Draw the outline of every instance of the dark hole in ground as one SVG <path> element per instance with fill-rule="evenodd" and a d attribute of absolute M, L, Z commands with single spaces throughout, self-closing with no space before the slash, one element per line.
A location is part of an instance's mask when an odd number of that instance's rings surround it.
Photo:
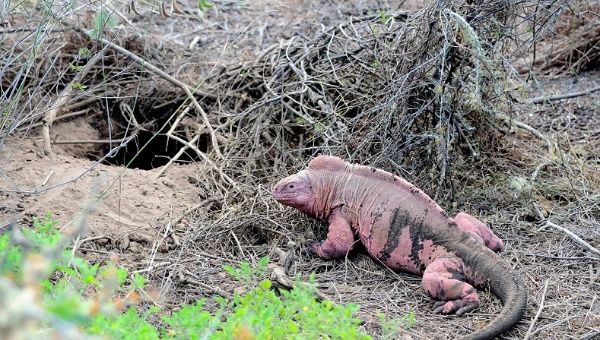
<path fill-rule="evenodd" d="M 162 134 L 151 131 L 140 131 L 137 137 L 131 141 L 125 146 L 119 149 L 116 155 L 105 160 L 106 164 L 119 166 L 124 165 L 130 168 L 135 168 L 145 170 L 150 170 L 167 164 L 180 150 L 184 145 Z M 194 162 L 200 160 L 193 150 L 188 149 L 178 158 L 178 162 Z M 201 136 L 197 146 L 200 151 L 207 152 L 207 136 Z M 103 150 L 104 154 L 110 152 L 110 146 L 106 145 Z"/>
<path fill-rule="evenodd" d="M 88 154 L 88 158 L 95 160 L 108 154 L 115 148 L 112 157 L 105 158 L 103 163 L 108 165 L 123 166 L 145 170 L 149 170 L 166 165 L 185 145 L 165 135 L 170 128 L 173 121 L 172 117 L 178 107 L 178 103 L 158 109 L 153 108 L 156 103 L 150 97 L 145 100 L 140 99 L 134 107 L 133 115 L 136 121 L 143 129 L 137 132 L 136 136 L 125 145 L 119 147 L 119 142 L 101 145 L 96 153 Z M 114 140 L 131 136 L 134 126 L 126 119 L 129 115 L 122 112 L 118 101 L 107 101 L 103 106 L 102 111 L 111 112 L 110 124 L 105 120 L 95 121 L 92 125 L 100 132 L 104 139 L 109 139 L 108 131 L 111 131 L 110 138 Z M 188 148 L 177 160 L 178 163 L 195 162 L 201 160 L 194 150 Z M 208 135 L 201 135 L 195 146 L 202 152 L 207 152 L 210 140 Z M 178 127 L 175 134 L 184 140 L 188 139 L 182 131 L 182 127 Z"/>

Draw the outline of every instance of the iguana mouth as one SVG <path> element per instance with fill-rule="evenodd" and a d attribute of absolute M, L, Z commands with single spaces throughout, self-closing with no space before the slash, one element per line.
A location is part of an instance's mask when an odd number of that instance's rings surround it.
<path fill-rule="evenodd" d="M 274 199 L 281 203 L 285 203 L 293 201 L 293 199 L 295 195 L 293 195 L 286 193 L 281 192 L 279 188 L 275 187 L 270 192 Z"/>

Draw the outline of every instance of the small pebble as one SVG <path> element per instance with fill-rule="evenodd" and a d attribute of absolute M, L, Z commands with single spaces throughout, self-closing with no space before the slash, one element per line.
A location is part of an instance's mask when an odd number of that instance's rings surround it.
<path fill-rule="evenodd" d="M 121 251 L 124 251 L 128 249 L 130 244 L 129 238 L 128 237 L 124 237 L 119 240 L 118 247 Z"/>
<path fill-rule="evenodd" d="M 141 253 L 143 250 L 143 246 L 140 244 L 134 241 L 131 241 L 129 247 L 130 251 L 134 253 Z"/>
<path fill-rule="evenodd" d="M 162 181 L 162 183 L 166 186 L 170 188 L 174 188 L 175 186 L 174 182 L 167 178 L 163 178 Z"/>
<path fill-rule="evenodd" d="M 99 246 L 104 246 L 108 243 L 108 239 L 106 238 L 102 238 L 95 240 L 95 243 Z"/>

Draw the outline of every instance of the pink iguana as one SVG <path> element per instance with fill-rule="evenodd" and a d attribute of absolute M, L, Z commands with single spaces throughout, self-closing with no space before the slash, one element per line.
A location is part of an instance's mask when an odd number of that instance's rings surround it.
<path fill-rule="evenodd" d="M 469 335 L 468 339 L 490 339 L 508 330 L 518 322 L 524 313 L 527 301 L 527 292 L 521 279 L 513 273 L 509 264 L 501 259 L 495 252 L 503 249 L 503 242 L 481 221 L 465 213 L 460 213 L 453 219 L 426 194 L 404 179 L 379 169 L 348 163 L 335 156 L 319 156 L 308 163 L 308 168 L 281 180 L 274 187 L 272 193 L 275 199 L 285 205 L 293 207 L 313 217 L 321 219 L 330 224 L 326 241 L 311 244 L 311 250 L 319 256 L 327 259 L 345 256 L 353 246 L 356 234 L 369 253 L 389 267 L 423 275 L 422 283 L 424 290 L 436 301 L 434 312 L 463 314 L 479 307 L 479 297 L 471 284 L 481 287 L 487 286 L 502 300 L 504 307 L 500 314 L 490 325 Z"/>

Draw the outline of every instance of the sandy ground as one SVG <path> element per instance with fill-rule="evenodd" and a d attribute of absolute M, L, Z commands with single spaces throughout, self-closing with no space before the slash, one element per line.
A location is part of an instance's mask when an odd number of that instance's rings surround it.
<path fill-rule="evenodd" d="M 88 216 L 88 236 L 105 236 L 102 249 L 109 250 L 118 247 L 121 251 L 140 245 L 146 245 L 157 237 L 163 228 L 170 220 L 179 216 L 187 209 L 195 204 L 205 193 L 193 184 L 196 174 L 203 170 L 203 165 L 196 163 L 185 165 L 175 164 L 168 173 L 168 177 L 156 178 L 160 168 L 149 171 L 97 164 L 93 161 L 73 156 L 69 151 L 61 148 L 55 148 L 57 154 L 54 160 L 44 156 L 41 150 L 41 144 L 34 139 L 16 139 L 9 140 L 1 149 L 0 186 L 3 191 L 1 217 L 2 225 L 11 220 L 19 219 L 25 222 L 30 221 L 33 216 L 43 216 L 50 211 L 61 226 L 67 226 L 75 219 L 85 206 L 91 204 L 95 211 Z M 66 128 L 70 136 L 82 136 L 81 130 L 73 130 L 73 125 L 80 125 L 83 131 L 87 131 L 83 123 L 68 123 L 56 127 L 55 133 L 60 136 L 62 128 Z"/>

